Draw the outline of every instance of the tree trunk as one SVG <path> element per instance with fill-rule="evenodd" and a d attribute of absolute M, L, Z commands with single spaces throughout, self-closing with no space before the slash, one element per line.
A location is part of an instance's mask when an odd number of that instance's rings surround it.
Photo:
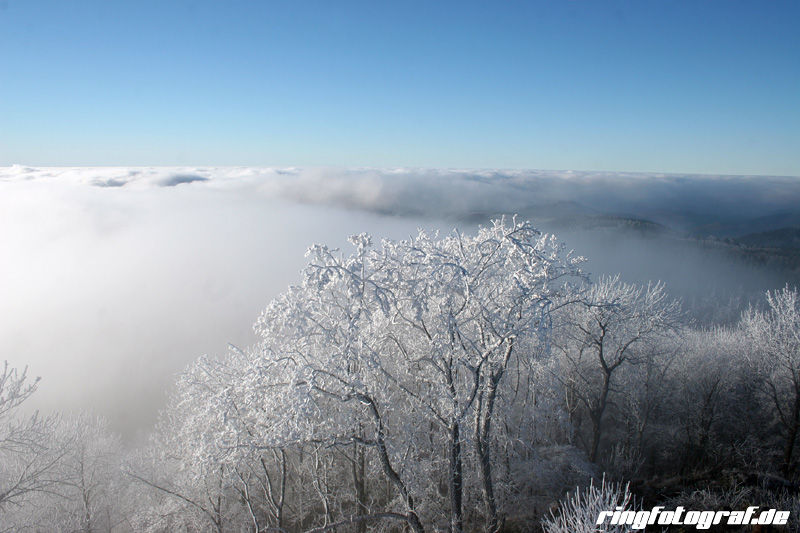
<path fill-rule="evenodd" d="M 502 370 L 492 373 L 488 380 L 487 388 L 479 393 L 476 411 L 475 436 L 475 443 L 480 469 L 482 494 L 487 515 L 487 522 L 486 531 L 493 533 L 499 531 L 499 523 L 496 502 L 493 488 L 491 450 L 490 438 L 491 434 L 491 422 L 498 384 L 502 375 Z"/>
<path fill-rule="evenodd" d="M 784 452 L 782 472 L 785 477 L 790 477 L 793 473 L 793 469 L 792 459 L 798 433 L 800 430 L 800 390 L 796 389 L 794 403 L 790 422 L 787 426 L 788 431 L 787 440 Z"/>
<path fill-rule="evenodd" d="M 462 502 L 463 488 L 463 469 L 459 422 L 453 422 L 450 432 L 450 447 L 451 451 L 450 458 L 450 489 L 451 511 L 451 529 L 453 533 L 461 533 L 463 529 Z"/>
<path fill-rule="evenodd" d="M 280 497 L 277 503 L 277 519 L 278 527 L 282 529 L 284 524 L 284 505 L 286 496 L 287 474 L 287 463 L 286 452 L 284 448 L 281 448 L 280 452 L 281 458 L 280 462 L 281 468 Z"/>
<path fill-rule="evenodd" d="M 592 439 L 589 454 L 589 461 L 593 463 L 597 462 L 599 447 L 602 431 L 602 417 L 606 408 L 610 385 L 610 373 L 606 372 L 604 375 L 601 393 L 594 408 L 590 412 L 590 416 L 592 424 Z"/>
<path fill-rule="evenodd" d="M 408 512 L 407 516 L 407 520 L 412 529 L 417 533 L 424 533 L 424 528 L 416 512 L 413 498 L 398 474 L 391 464 L 388 451 L 385 442 L 385 431 L 382 418 L 376 404 L 372 398 L 365 394 L 356 395 L 360 401 L 368 406 L 376 424 L 376 446 L 384 473 L 387 477 L 396 487 L 400 493 Z"/>
<path fill-rule="evenodd" d="M 357 446 L 355 450 L 355 456 L 352 465 L 352 472 L 354 485 L 356 496 L 357 515 L 365 515 L 369 512 L 366 503 L 367 500 L 366 491 L 365 453 L 362 447 Z M 360 521 L 356 523 L 357 533 L 366 533 L 366 521 Z"/>

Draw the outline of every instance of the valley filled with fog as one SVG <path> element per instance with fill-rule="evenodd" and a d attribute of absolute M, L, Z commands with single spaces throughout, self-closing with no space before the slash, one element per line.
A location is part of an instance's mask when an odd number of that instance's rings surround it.
<path fill-rule="evenodd" d="M 767 255 L 779 264 L 751 260 L 737 247 L 725 244 L 721 239 L 800 225 L 800 184 L 796 179 L 563 172 L 398 169 L 142 168 L 28 168 L 17 166 L 0 170 L 2 233 L 2 351 L 12 363 L 44 378 L 31 404 L 46 410 L 94 409 L 130 438 L 137 430 L 148 432 L 176 374 L 199 355 L 226 352 L 228 343 L 244 347 L 255 341 L 251 325 L 268 302 L 297 281 L 307 247 L 315 243 L 344 248 L 348 237 L 365 231 L 379 238 L 400 239 L 415 234 L 417 229 L 470 232 L 502 215 L 528 219 L 589 260 L 584 269 L 594 275 L 621 273 L 628 282 L 664 281 L 669 291 L 710 313 L 716 312 L 712 298 L 749 298 L 782 286 L 798 276 L 797 258 L 786 264 L 779 249 Z M 725 318 L 736 318 L 746 301 Z"/>
<path fill-rule="evenodd" d="M 428 229 L 432 250 L 456 234 L 468 239 L 494 227 L 498 234 L 526 221 L 564 246 L 548 260 L 575 278 L 574 302 L 606 282 L 608 291 L 658 288 L 660 297 L 681 307 L 663 325 L 695 348 L 664 348 L 666 333 L 646 349 L 688 354 L 673 367 L 703 369 L 719 363 L 717 355 L 691 362 L 716 342 L 725 356 L 742 348 L 731 330 L 756 335 L 758 315 L 768 322 L 768 295 L 789 294 L 800 278 L 800 178 L 655 174 L 568 171 L 514 171 L 347 168 L 176 167 L 34 168 L 17 165 L 0 169 L 0 354 L 18 374 L 4 373 L 11 384 L 26 367 L 28 385 L 41 378 L 19 409 L 20 416 L 97 417 L 122 456 L 145 452 L 155 431 L 169 449 L 192 444 L 170 444 L 163 427 L 187 415 L 176 399 L 193 384 L 229 367 L 281 351 L 267 331 L 290 314 L 269 310 L 271 301 L 304 282 L 300 272 L 312 260 L 344 269 L 348 256 L 359 253 L 347 238 L 369 233 L 376 251 L 384 238 L 397 243 Z M 638 448 L 628 446 L 625 424 L 636 422 L 622 404 L 596 413 L 590 400 L 559 407 L 558 393 L 571 390 L 546 364 L 516 371 L 553 389 L 553 397 L 538 386 L 529 399 L 551 405 L 535 414 L 547 420 L 531 431 L 548 443 L 524 467 L 569 486 L 603 469 L 629 479 L 651 476 L 668 460 L 653 449 L 673 436 L 677 422 L 653 406 L 651 414 L 660 421 L 638 432 Z M 443 526 L 433 519 L 456 489 L 439 484 L 435 475 L 417 479 L 407 470 L 392 475 L 384 458 L 379 437 L 363 435 L 377 441 L 361 447 L 331 439 L 353 467 L 355 503 L 335 500 L 333 487 L 315 486 L 316 496 L 293 494 L 303 505 L 327 507 L 325 513 L 282 510 L 283 503 L 254 471 L 251 486 L 235 468 L 243 487 L 260 487 L 269 493 L 261 499 L 240 493 L 229 522 L 278 519 L 290 530 L 314 529 L 360 514 L 390 513 L 416 531 Z M 736 461 L 764 457 L 762 468 L 790 480 L 795 468 L 794 443 L 785 455 L 780 411 L 761 432 L 741 441 L 715 426 L 717 418 L 759 416 L 770 411 L 769 390 L 748 395 L 761 398 L 750 413 L 734 415 L 730 404 L 744 385 L 734 377 L 713 391 L 715 418 L 684 429 L 689 441 L 669 458 L 685 460 L 682 473 L 712 471 L 716 464 L 743 469 Z M 180 512 L 186 501 L 198 525 L 208 518 L 221 532 L 222 509 L 203 509 L 176 478 L 164 482 L 155 455 L 125 468 L 145 486 L 162 492 L 151 501 L 162 517 Z M 301 458 L 326 438 L 312 430 L 301 448 L 279 441 L 269 444 L 269 472 L 316 477 L 325 463 L 332 472 L 348 468 L 321 452 L 313 473 Z M 497 502 L 500 508 L 451 518 L 496 527 L 499 513 L 525 531 L 524 501 L 511 485 L 499 482 L 492 497 L 465 489 L 464 501 Z M 569 363 L 573 337 L 554 333 L 518 341 L 533 353 L 562 351 Z M 489 431 L 475 442 L 522 461 L 511 441 L 490 440 Z M 369 488 L 363 478 L 371 467 L 380 477 L 381 465 L 388 480 Z M 425 497 L 416 509 L 404 492 L 439 495 L 441 503 Z M 309 317 L 323 305 L 307 293 L 309 311 L 292 311 Z M 341 250 L 328 256 L 326 249 L 305 255 L 314 243 Z M 553 312 L 565 323 L 581 323 L 581 316 Z M 578 465 L 562 475 L 541 465 Z M 352 328 L 393 328 L 378 319 Z M 644 363 L 619 373 L 620 379 L 644 371 Z M 654 358 L 651 371 L 666 373 L 669 366 Z M 427 450 L 425 442 L 404 443 L 405 450 Z M 483 459 L 465 452 L 464 468 Z M 379 525 L 353 522 L 360 532 Z M 148 530 L 141 515 L 132 529 Z M 513 338 L 496 333 L 499 347 Z M 434 471 L 436 461 L 425 458 L 424 468 Z M 431 399 L 431 412 L 447 411 Z M 412 399 L 422 395 L 398 384 Z M 524 488 L 533 495 L 544 489 L 534 485 Z M 734 449 L 742 458 L 720 458 Z M 263 506 L 246 511 L 241 501 Z M 224 490 L 241 490 L 235 479 Z M 556 290 L 542 300 L 557 302 Z M 651 409 L 646 399 L 634 409 Z M 303 432 L 299 422 L 286 432 Z M 234 464 L 231 453 L 219 465 Z M 361 428 L 370 422 L 352 417 Z M 333 282 L 323 275 L 319 286 Z M 233 437 L 221 433 L 221 444 Z"/>

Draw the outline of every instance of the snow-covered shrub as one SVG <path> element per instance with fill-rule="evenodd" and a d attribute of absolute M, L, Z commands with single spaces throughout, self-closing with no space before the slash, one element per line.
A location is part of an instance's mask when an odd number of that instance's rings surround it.
<path fill-rule="evenodd" d="M 551 512 L 551 516 L 543 519 L 542 523 L 545 533 L 592 533 L 600 531 L 607 533 L 629 533 L 633 531 L 630 525 L 614 525 L 606 523 L 598 527 L 596 523 L 601 512 L 618 510 L 625 511 L 637 510 L 637 506 L 629 490 L 628 485 L 616 484 L 606 481 L 604 476 L 598 488 L 592 481 L 588 487 L 582 490 L 577 490 L 560 503 L 560 514 L 556 515 Z"/>

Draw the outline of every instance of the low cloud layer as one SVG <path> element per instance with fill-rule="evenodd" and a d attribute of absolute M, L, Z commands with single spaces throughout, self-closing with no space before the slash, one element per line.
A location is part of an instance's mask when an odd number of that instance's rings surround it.
<path fill-rule="evenodd" d="M 124 187 L 139 190 L 154 187 L 171 187 L 205 181 L 210 189 L 250 189 L 265 197 L 287 199 L 306 204 L 335 206 L 375 213 L 407 216 L 465 218 L 476 212 L 510 213 L 565 203 L 577 203 L 588 209 L 611 214 L 641 215 L 663 212 L 692 212 L 718 217 L 762 216 L 780 212 L 797 210 L 800 203 L 800 177 L 684 175 L 662 174 L 562 171 L 518 171 L 402 169 L 197 168 L 114 168 L 38 169 L 16 166 L 0 170 L 2 181 L 31 180 L 58 180 L 104 187 Z"/>
<path fill-rule="evenodd" d="M 93 408 L 129 435 L 150 427 L 177 372 L 199 355 L 221 353 L 228 343 L 244 345 L 254 342 L 250 327 L 268 301 L 297 280 L 307 246 L 315 242 L 345 247 L 347 235 L 363 232 L 399 239 L 422 227 L 448 231 L 457 225 L 465 230 L 493 215 L 569 209 L 648 216 L 681 225 L 689 212 L 712 218 L 762 216 L 796 209 L 800 202 L 800 178 L 650 175 L 574 172 L 395 169 L 201 168 L 32 168 L 16 166 L 0 170 L 0 354 L 16 367 L 30 366 L 30 373 L 44 377 L 32 405 L 46 409 Z M 613 272 L 615 255 L 594 264 Z M 632 263 L 628 252 L 618 252 L 617 263 Z M 683 260 L 679 276 L 688 268 L 701 268 Z"/>
<path fill-rule="evenodd" d="M 548 208 L 554 205 L 575 204 L 588 211 L 656 218 L 658 222 L 676 220 L 674 214 L 695 213 L 717 218 L 749 216 L 753 217 L 797 209 L 800 204 L 800 179 L 788 177 L 700 176 L 654 174 L 535 171 L 478 171 L 408 169 L 388 170 L 361 169 L 336 171 L 328 170 L 295 171 L 281 179 L 270 180 L 267 186 L 277 195 L 304 203 L 323 205 L 334 205 L 379 213 L 408 216 L 467 218 L 476 213 L 535 212 L 537 208 Z"/>

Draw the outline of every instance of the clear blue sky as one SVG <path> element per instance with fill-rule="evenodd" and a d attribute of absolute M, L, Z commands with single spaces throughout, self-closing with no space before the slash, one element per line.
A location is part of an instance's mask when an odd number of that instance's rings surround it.
<path fill-rule="evenodd" d="M 800 175 L 800 1 L 687 0 L 474 2 L 470 1 L 334 1 L 0 0 L 0 165 L 21 164 L 37 166 L 157 165 L 406 166 L 605 170 L 735 174 Z"/>

